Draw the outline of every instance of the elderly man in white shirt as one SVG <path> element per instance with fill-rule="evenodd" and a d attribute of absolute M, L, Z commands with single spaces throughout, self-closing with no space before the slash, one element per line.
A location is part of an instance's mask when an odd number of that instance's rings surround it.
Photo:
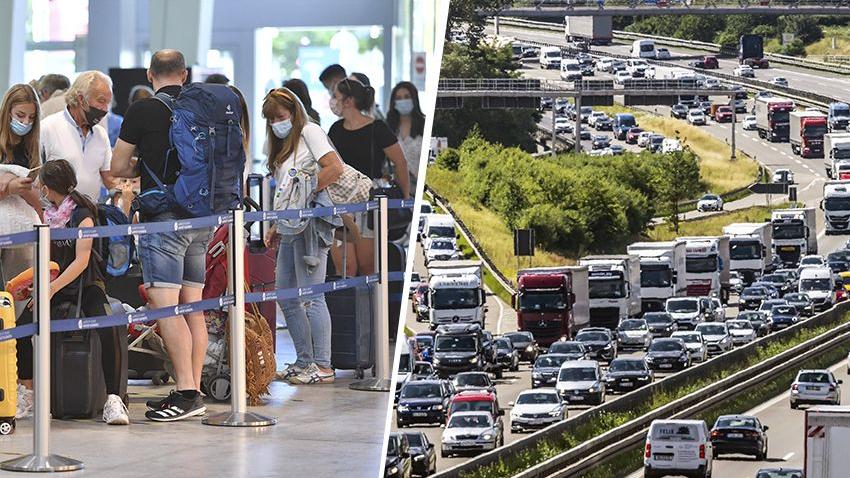
<path fill-rule="evenodd" d="M 106 128 L 98 124 L 107 112 L 112 99 L 112 83 L 110 78 L 101 72 L 92 70 L 81 73 L 64 95 L 67 106 L 63 112 L 48 116 L 41 122 L 41 138 L 42 156 L 45 161 L 64 159 L 70 162 L 77 174 L 77 191 L 88 196 L 94 203 L 100 199 L 102 186 L 110 189 L 114 187 L 115 182 L 110 173 L 112 152 Z"/>

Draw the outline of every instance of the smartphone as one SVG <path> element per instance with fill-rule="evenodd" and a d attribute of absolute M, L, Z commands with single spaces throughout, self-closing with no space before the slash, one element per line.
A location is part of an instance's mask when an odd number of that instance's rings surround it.
<path fill-rule="evenodd" d="M 247 179 L 247 186 L 246 209 L 250 211 L 255 211 L 262 210 L 270 202 L 268 198 L 268 181 L 265 176 L 258 174 L 250 174 Z M 265 234 L 268 229 L 268 223 L 261 221 L 246 223 L 249 232 L 248 243 L 248 247 L 251 252 L 260 252 L 264 250 L 264 238 Z"/>
<path fill-rule="evenodd" d="M 39 165 L 39 166 L 29 169 L 27 176 L 34 179 L 37 176 L 32 173 L 35 173 L 42 168 L 43 165 Z"/>

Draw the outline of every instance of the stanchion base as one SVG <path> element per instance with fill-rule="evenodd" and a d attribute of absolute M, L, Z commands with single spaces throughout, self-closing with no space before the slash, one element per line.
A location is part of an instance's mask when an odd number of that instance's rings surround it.
<path fill-rule="evenodd" d="M 58 455 L 52 454 L 47 456 L 27 455 L 0 463 L 0 469 L 8 471 L 29 472 L 67 472 L 80 470 L 84 468 L 84 464 L 80 461 Z"/>
<path fill-rule="evenodd" d="M 349 384 L 349 388 L 353 390 L 387 392 L 390 390 L 391 379 L 371 378 Z"/>
<path fill-rule="evenodd" d="M 225 412 L 205 417 L 201 422 L 206 425 L 236 427 L 258 427 L 271 426 L 277 424 L 277 419 L 273 417 L 268 417 L 251 412 Z"/>

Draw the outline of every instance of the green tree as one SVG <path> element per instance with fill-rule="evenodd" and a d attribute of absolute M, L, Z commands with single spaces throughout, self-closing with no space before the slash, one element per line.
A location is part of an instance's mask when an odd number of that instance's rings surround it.
<path fill-rule="evenodd" d="M 669 212 L 669 218 L 674 227 L 674 231 L 678 233 L 679 219 L 679 202 L 691 199 L 701 192 L 699 164 L 696 156 L 691 150 L 687 149 L 670 154 L 661 155 L 655 166 L 656 171 L 653 180 L 659 203 Z"/>
<path fill-rule="evenodd" d="M 460 160 L 460 155 L 456 149 L 452 148 L 448 148 L 439 154 L 436 159 L 436 166 L 453 171 L 457 171 L 459 166 Z"/>
<path fill-rule="evenodd" d="M 815 42 L 823 38 L 823 31 L 815 18 L 802 16 L 789 15 L 778 17 L 778 31 L 784 33 L 793 33 L 797 39 L 801 40 L 802 44 L 807 44 Z"/>
<path fill-rule="evenodd" d="M 513 0 L 452 0 L 449 4 L 448 18 L 446 32 L 446 37 L 447 43 L 450 38 L 451 33 L 459 31 L 465 33 L 468 43 L 475 53 L 478 45 L 485 36 L 486 17 L 479 15 L 479 11 L 497 11 L 503 8 L 507 8 L 513 4 Z"/>
<path fill-rule="evenodd" d="M 715 33 L 724 27 L 724 20 L 722 16 L 706 15 L 684 15 L 680 20 L 673 36 L 679 38 L 687 40 L 708 42 L 712 41 Z"/>

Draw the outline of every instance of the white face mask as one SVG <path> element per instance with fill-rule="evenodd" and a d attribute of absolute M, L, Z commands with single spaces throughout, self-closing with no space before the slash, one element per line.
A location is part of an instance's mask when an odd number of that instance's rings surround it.
<path fill-rule="evenodd" d="M 413 112 L 414 106 L 413 100 L 409 98 L 403 99 L 397 99 L 395 102 L 395 108 L 398 113 L 405 116 L 409 115 Z"/>
<path fill-rule="evenodd" d="M 285 139 L 289 135 L 292 128 L 292 124 L 291 119 L 287 119 L 276 123 L 271 124 L 272 131 L 275 136 L 280 139 Z"/>
<path fill-rule="evenodd" d="M 335 97 L 331 97 L 329 101 L 329 107 L 334 114 L 339 117 L 342 117 L 342 110 L 341 106 Z"/>

